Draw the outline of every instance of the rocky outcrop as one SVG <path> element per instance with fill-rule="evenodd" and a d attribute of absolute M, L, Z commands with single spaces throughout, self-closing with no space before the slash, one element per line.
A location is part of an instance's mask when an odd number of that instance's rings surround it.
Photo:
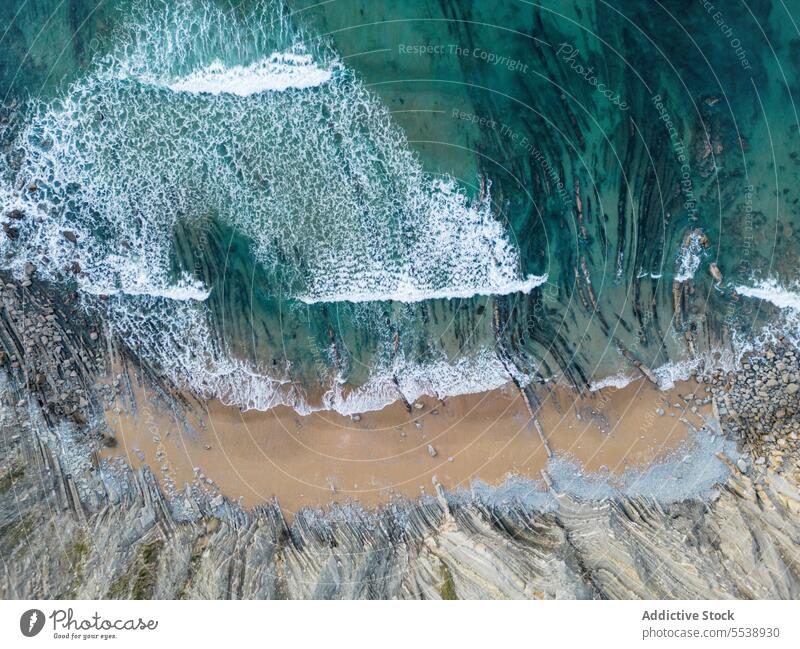
<path fill-rule="evenodd" d="M 354 505 L 301 511 L 289 525 L 276 502 L 247 511 L 219 496 L 213 497 L 191 485 L 175 497 L 165 497 L 152 473 L 96 462 L 94 452 L 104 440 L 89 408 L 86 421 L 79 421 L 67 411 L 76 405 L 60 385 L 66 407 L 28 381 L 20 363 L 36 362 L 39 370 L 53 373 L 35 342 L 28 351 L 5 350 L 0 420 L 0 596 L 7 598 L 516 598 L 795 598 L 800 596 L 800 497 L 793 411 L 769 390 L 787 394 L 795 381 L 791 349 L 778 350 L 788 378 L 766 388 L 769 402 L 759 417 L 745 417 L 771 373 L 780 372 L 777 362 L 748 362 L 734 380 L 720 374 L 704 379 L 727 429 L 752 454 L 752 462 L 729 463 L 730 474 L 708 497 L 666 503 L 652 498 L 619 495 L 592 501 L 564 493 L 551 481 L 546 506 L 512 498 L 499 503 L 480 496 L 448 495 L 437 485 L 436 494 L 413 502 L 399 500 L 371 512 Z M 80 375 L 89 385 L 103 345 L 75 334 L 60 346 L 71 354 L 85 357 Z M 785 422 L 771 434 L 781 455 L 764 451 L 758 429 L 779 420 Z M 19 327 L 16 308 L 6 305 L 2 342 Z M 51 318 L 46 339 L 53 340 L 72 318 Z M 87 394 L 89 404 L 103 395 Z M 56 380 L 69 381 L 55 369 Z"/>
<path fill-rule="evenodd" d="M 452 503 L 445 494 L 415 502 L 398 502 L 372 513 L 353 506 L 337 506 L 325 511 L 304 511 L 288 526 L 275 504 L 245 512 L 226 501 L 216 506 L 191 490 L 171 503 L 165 500 L 152 474 L 146 469 L 114 484 L 98 468 L 70 474 L 39 438 L 34 423 L 23 427 L 31 436 L 4 439 L 0 547 L 4 558 L 0 592 L 6 598 L 76 597 L 83 598 L 623 598 L 794 598 L 800 596 L 800 494 L 795 483 L 768 469 L 752 478 L 735 467 L 713 502 L 688 501 L 663 505 L 646 497 L 583 502 L 567 495 L 557 495 L 558 506 L 551 512 L 529 511 L 521 504 L 493 508 L 479 501 Z"/>

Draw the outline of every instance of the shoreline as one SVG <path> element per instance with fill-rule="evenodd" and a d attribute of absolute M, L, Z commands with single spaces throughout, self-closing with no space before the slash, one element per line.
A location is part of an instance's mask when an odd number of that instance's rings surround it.
<path fill-rule="evenodd" d="M 701 430 L 712 417 L 710 400 L 696 381 L 688 380 L 662 391 L 642 377 L 621 388 L 609 387 L 581 395 L 570 389 L 553 385 L 540 388 L 535 424 L 518 389 L 512 384 L 487 392 L 440 399 L 429 397 L 417 399 L 409 413 L 400 401 L 380 410 L 347 417 L 327 410 L 302 416 L 284 405 L 265 411 L 241 411 L 215 400 L 198 402 L 179 417 L 156 403 L 152 391 L 140 384 L 131 383 L 132 403 L 120 396 L 105 414 L 117 444 L 99 452 L 101 461 L 124 461 L 135 469 L 148 465 L 167 493 L 180 493 L 188 483 L 251 508 L 275 500 L 289 517 L 304 507 L 326 507 L 336 503 L 356 502 L 365 507 L 383 506 L 397 497 L 411 499 L 435 493 L 437 484 L 450 493 L 469 491 L 474 484 L 499 486 L 512 477 L 540 482 L 551 460 L 572 461 L 582 474 L 611 481 L 628 472 L 642 472 L 669 459 L 690 438 L 690 428 Z"/>
<path fill-rule="evenodd" d="M 23 349 L 6 345 L 7 380 L 1 383 L 0 448 L 0 546 L 9 569 L 0 582 L 0 595 L 24 599 L 72 596 L 80 598 L 439 598 L 449 593 L 461 598 L 629 598 L 696 599 L 719 597 L 798 597 L 800 573 L 790 557 L 800 536 L 796 515 L 800 510 L 800 412 L 796 407 L 800 381 L 800 355 L 791 343 L 750 354 L 735 373 L 708 369 L 698 372 L 696 384 L 719 426 L 697 439 L 722 441 L 723 451 L 738 445 L 740 453 L 719 453 L 719 446 L 704 444 L 684 457 L 683 447 L 625 485 L 625 473 L 583 475 L 577 465 L 556 459 L 542 475 L 542 492 L 513 480 L 490 486 L 474 483 L 471 493 L 448 492 L 440 485 L 428 495 L 369 509 L 348 500 L 324 508 L 305 507 L 290 520 L 275 499 L 248 508 L 192 481 L 181 491 L 168 489 L 148 467 L 131 468 L 123 458 L 112 465 L 98 458 L 98 448 L 110 442 L 103 409 L 129 385 L 99 383 L 119 368 L 153 379 L 153 390 L 185 408 L 192 403 L 160 382 L 92 321 L 68 316 L 34 285 L 3 291 L 10 301 L 26 295 L 26 309 L 10 308 L 0 326 L 5 338 L 24 340 Z M 652 384 L 642 383 L 642 391 L 664 397 Z M 654 565 L 670 580 L 652 579 Z M 666 411 L 657 421 L 681 422 Z M 601 413 L 615 422 L 609 401 Z M 684 400 L 680 410 L 690 410 L 697 399 Z M 446 417 L 444 412 L 422 415 L 430 420 Z M 546 436 L 550 428 L 543 414 L 540 422 Z M 535 395 L 548 407 L 545 389 Z M 136 405 L 158 401 L 147 394 Z M 500 402 L 483 395 L 490 407 Z"/>

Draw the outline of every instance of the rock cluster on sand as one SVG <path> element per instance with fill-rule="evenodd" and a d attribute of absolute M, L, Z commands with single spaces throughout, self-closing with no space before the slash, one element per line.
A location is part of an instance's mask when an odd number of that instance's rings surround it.
<path fill-rule="evenodd" d="M 698 380 L 708 382 L 707 390 L 713 396 L 715 409 L 726 431 L 735 438 L 744 442 L 751 454 L 754 466 L 763 470 L 769 469 L 779 473 L 792 473 L 795 480 L 800 481 L 798 470 L 800 419 L 800 352 L 780 341 L 771 347 L 747 358 L 738 371 L 725 373 L 718 371 Z"/>

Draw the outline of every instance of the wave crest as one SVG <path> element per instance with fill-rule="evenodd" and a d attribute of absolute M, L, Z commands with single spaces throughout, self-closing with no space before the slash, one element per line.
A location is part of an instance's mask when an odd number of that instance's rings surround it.
<path fill-rule="evenodd" d="M 301 389 L 278 368 L 261 368 L 238 359 L 213 323 L 224 319 L 212 309 L 232 309 L 211 299 L 192 258 L 194 238 L 205 225 L 239 235 L 268 278 L 264 291 L 269 297 L 313 304 L 319 302 L 407 301 L 531 291 L 547 277 L 522 273 L 518 250 L 493 208 L 489 183 L 475 200 L 453 178 L 426 173 L 387 109 L 335 55 L 294 27 L 276 2 L 256 2 L 252 14 L 225 12 L 209 1 L 145 2 L 86 73 L 57 100 L 35 106 L 15 145 L 24 154 L 14 182 L 1 188 L 3 202 L 27 213 L 16 239 L 0 241 L 12 267 L 20 269 L 32 260 L 42 278 L 75 278 L 82 293 L 112 295 L 105 310 L 110 326 L 175 383 L 244 407 L 266 408 L 281 404 L 308 409 Z M 456 362 L 454 371 L 438 360 L 416 368 L 393 368 L 393 377 L 416 376 L 408 385 L 423 385 L 428 393 L 449 394 L 475 386 L 492 387 L 508 378 L 496 365 L 479 362 L 474 373 Z M 330 396 L 330 407 L 349 410 L 354 397 L 362 409 L 400 392 L 386 383 L 386 366 L 370 368 L 362 397 Z M 216 249 L 214 263 L 229 263 Z"/>

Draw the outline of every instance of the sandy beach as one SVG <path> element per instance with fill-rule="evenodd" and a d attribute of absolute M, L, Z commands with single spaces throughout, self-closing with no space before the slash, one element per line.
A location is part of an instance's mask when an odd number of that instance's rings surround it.
<path fill-rule="evenodd" d="M 185 483 L 197 481 L 249 507 L 276 498 L 289 517 L 300 508 L 354 500 L 368 507 L 385 503 L 395 496 L 413 497 L 432 492 L 433 476 L 448 490 L 468 489 L 475 480 L 496 485 L 512 474 L 539 480 L 548 460 L 547 450 L 516 387 L 510 384 L 498 390 L 443 399 L 425 398 L 415 402 L 410 413 L 400 401 L 380 411 L 349 417 L 325 410 L 304 417 L 283 406 L 267 412 L 241 411 L 212 400 L 187 412 L 188 427 L 155 402 L 147 387 L 135 386 L 136 416 L 129 405 L 120 403 L 107 415 L 118 444 L 101 452 L 102 457 L 121 457 L 135 467 L 148 463 L 167 488 L 182 489 Z M 579 397 L 567 388 L 539 388 L 541 403 L 536 418 L 552 453 L 576 459 L 588 473 L 607 468 L 614 475 L 664 459 L 687 438 L 687 421 L 700 428 L 711 407 L 701 405 L 694 414 L 684 396 L 699 393 L 697 383 L 685 382 L 661 392 L 643 378 L 621 389 L 610 387 Z"/>

